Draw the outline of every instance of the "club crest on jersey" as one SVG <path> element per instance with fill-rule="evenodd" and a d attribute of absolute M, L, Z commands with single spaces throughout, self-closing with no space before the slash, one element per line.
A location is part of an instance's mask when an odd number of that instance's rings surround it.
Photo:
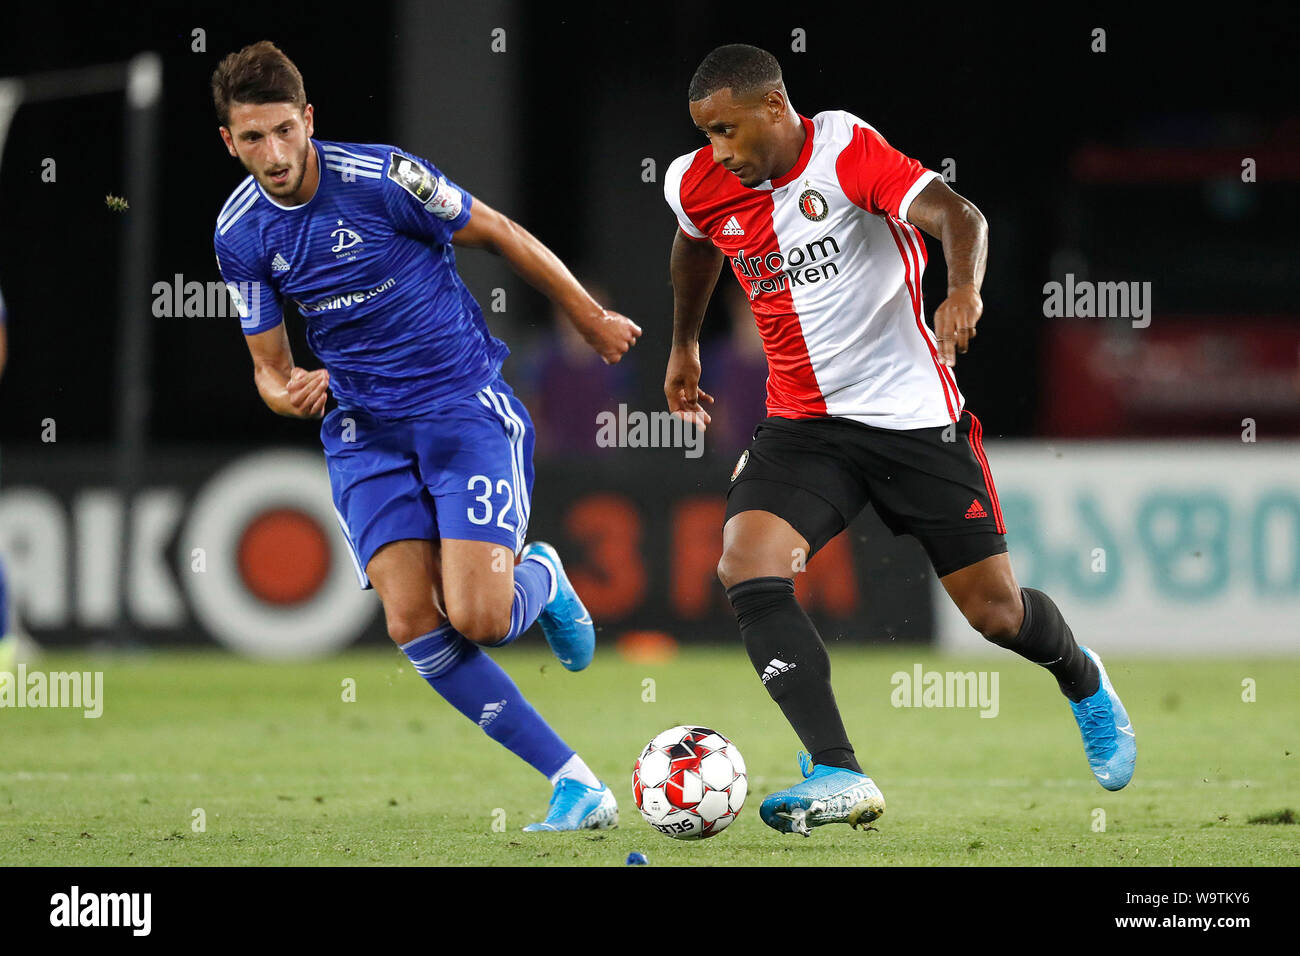
<path fill-rule="evenodd" d="M 746 465 L 749 458 L 749 452 L 746 448 L 741 454 L 733 470 L 730 480 L 734 482 Z"/>
<path fill-rule="evenodd" d="M 448 182 L 445 177 L 435 177 L 421 163 L 395 152 L 390 155 L 387 176 L 413 196 L 429 212 L 445 220 L 454 220 L 460 215 L 463 205 L 463 197 L 459 190 Z"/>
<path fill-rule="evenodd" d="M 343 220 L 336 220 L 338 227 L 330 233 L 331 238 L 336 239 L 335 244 L 331 247 L 331 251 L 337 253 L 347 250 L 363 242 L 362 237 L 351 229 L 343 226 Z"/>
<path fill-rule="evenodd" d="M 829 209 L 828 203 L 823 195 L 815 189 L 808 188 L 801 193 L 798 201 L 799 209 L 804 218 L 813 221 L 822 221 L 827 217 Z"/>

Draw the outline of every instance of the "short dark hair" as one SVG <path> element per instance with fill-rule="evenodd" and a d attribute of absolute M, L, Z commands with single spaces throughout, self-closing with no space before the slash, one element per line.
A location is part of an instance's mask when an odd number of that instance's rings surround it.
<path fill-rule="evenodd" d="M 693 102 L 703 99 L 724 88 L 731 88 L 734 96 L 743 97 L 760 92 L 764 93 L 782 86 L 783 78 L 779 63 L 772 54 L 760 48 L 745 44 L 730 44 L 714 48 L 701 62 L 690 82 L 688 97 Z"/>
<path fill-rule="evenodd" d="M 255 104 L 289 102 L 303 110 L 307 102 L 301 73 L 289 58 L 271 42 L 265 40 L 254 43 L 226 56 L 212 73 L 211 83 L 214 105 L 221 126 L 229 126 L 230 105 L 235 102 Z"/>

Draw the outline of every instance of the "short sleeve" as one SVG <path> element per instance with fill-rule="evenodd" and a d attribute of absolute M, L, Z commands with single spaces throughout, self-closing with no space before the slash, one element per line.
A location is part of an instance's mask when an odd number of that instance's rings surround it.
<path fill-rule="evenodd" d="M 927 169 L 920 163 L 892 147 L 876 130 L 864 125 L 854 125 L 849 143 L 837 159 L 837 173 L 841 186 L 850 200 L 872 214 L 891 216 L 906 221 L 908 209 L 915 196 L 940 174 Z"/>
<path fill-rule="evenodd" d="M 428 242 L 448 244 L 453 234 L 470 222 L 473 197 L 449 180 L 430 161 L 393 150 L 389 153 L 382 185 L 385 205 L 394 227 L 400 232 Z"/>
<path fill-rule="evenodd" d="M 240 320 L 241 331 L 246 335 L 259 334 L 283 323 L 282 307 L 277 293 L 271 284 L 263 266 L 238 245 L 219 234 L 214 242 L 218 268 Z"/>
<path fill-rule="evenodd" d="M 705 240 L 709 237 L 695 225 L 685 211 L 681 195 L 683 179 L 694 158 L 694 154 L 687 154 L 676 159 L 669 166 L 664 182 L 664 197 L 676 216 L 680 230 L 689 238 L 697 240 Z"/>

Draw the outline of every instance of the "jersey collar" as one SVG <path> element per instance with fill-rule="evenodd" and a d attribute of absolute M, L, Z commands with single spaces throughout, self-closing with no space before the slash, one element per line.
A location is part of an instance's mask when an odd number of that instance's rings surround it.
<path fill-rule="evenodd" d="M 812 152 L 814 135 L 814 123 L 808 118 L 801 115 L 799 117 L 806 133 L 805 140 L 795 164 L 786 174 L 770 181 L 772 189 L 778 189 L 788 184 L 798 178 L 807 166 Z"/>

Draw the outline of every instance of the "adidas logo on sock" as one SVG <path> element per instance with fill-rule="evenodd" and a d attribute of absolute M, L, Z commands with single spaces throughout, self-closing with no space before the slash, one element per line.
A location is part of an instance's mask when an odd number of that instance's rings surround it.
<path fill-rule="evenodd" d="M 739 223 L 736 217 L 733 215 L 724 226 L 722 230 L 722 235 L 733 236 L 741 236 L 745 235 L 743 227 Z"/>
<path fill-rule="evenodd" d="M 484 707 L 478 723 L 480 727 L 485 728 L 502 713 L 507 703 L 505 699 L 492 703 L 487 703 Z"/>
<path fill-rule="evenodd" d="M 765 684 L 771 679 L 796 667 L 796 664 L 787 664 L 774 657 L 766 667 L 761 677 L 763 683 Z"/>
<path fill-rule="evenodd" d="M 987 513 L 983 507 L 977 499 L 973 499 L 971 506 L 967 510 L 965 514 L 966 519 L 982 518 L 987 517 Z"/>
<path fill-rule="evenodd" d="M 274 258 L 272 264 L 272 270 L 275 272 L 281 272 L 288 271 L 290 266 L 286 259 L 279 253 L 277 253 Z"/>

